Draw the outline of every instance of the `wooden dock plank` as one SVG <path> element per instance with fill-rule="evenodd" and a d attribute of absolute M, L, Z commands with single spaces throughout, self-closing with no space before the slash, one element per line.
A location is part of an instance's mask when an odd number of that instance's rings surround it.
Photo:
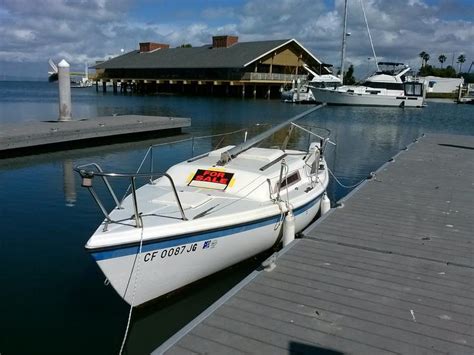
<path fill-rule="evenodd" d="M 409 293 L 410 289 L 401 287 L 394 289 L 388 289 L 382 285 L 361 284 L 355 281 L 350 283 L 350 273 L 347 278 L 337 279 L 328 272 L 329 276 L 320 275 L 308 277 L 306 273 L 299 277 L 294 276 L 302 273 L 297 271 L 287 270 L 282 265 L 279 273 L 266 278 L 261 283 L 269 287 L 278 288 L 284 290 L 291 289 L 292 292 L 317 296 L 322 292 L 330 293 L 330 300 L 337 303 L 357 307 L 361 305 L 368 309 L 380 308 L 389 315 L 399 314 L 400 311 L 405 312 L 412 307 L 416 306 L 419 311 L 426 315 L 432 315 L 436 318 L 443 319 L 448 318 L 457 322 L 469 326 L 472 319 L 472 315 L 465 312 L 472 312 L 469 307 L 457 305 L 449 302 L 450 300 L 440 300 Z M 410 315 L 403 313 L 403 317 L 407 317 Z M 256 279 L 255 283 L 260 282 Z"/>
<path fill-rule="evenodd" d="M 331 273 L 331 277 L 342 278 L 349 272 L 353 280 L 362 284 L 368 283 L 373 284 L 377 281 L 377 285 L 385 286 L 386 285 L 396 285 L 401 288 L 406 289 L 410 288 L 423 290 L 428 294 L 432 294 L 436 293 L 437 297 L 441 299 L 455 297 L 458 299 L 460 304 L 469 305 L 474 301 L 472 290 L 460 289 L 449 287 L 439 283 L 434 283 L 422 280 L 419 276 L 417 280 L 409 277 L 405 277 L 406 273 L 400 273 L 397 275 L 391 275 L 379 269 L 375 270 L 371 269 L 356 268 L 351 264 L 336 264 L 331 262 L 327 262 L 323 264 L 319 261 L 313 263 L 308 257 L 304 263 L 299 263 L 300 257 L 291 257 L 289 256 L 282 265 L 298 272 L 303 272 L 312 271 L 316 266 L 323 273 Z"/>
<path fill-rule="evenodd" d="M 390 324 L 391 327 L 408 331 L 413 330 L 420 334 L 432 337 L 434 333 L 441 339 L 450 341 L 455 336 L 463 335 L 472 338 L 470 326 L 462 323 L 456 322 L 456 331 L 452 331 L 452 323 L 456 321 L 447 322 L 438 317 L 434 317 L 430 314 L 422 313 L 423 310 L 419 311 L 418 307 L 414 307 L 417 311 L 417 324 L 414 324 L 409 308 L 397 309 L 388 303 L 366 301 L 359 303 L 348 302 L 348 298 L 340 297 L 333 300 L 335 293 L 322 290 L 307 292 L 310 290 L 297 287 L 298 292 L 293 292 L 283 288 L 285 282 L 278 282 L 268 283 L 266 282 L 245 290 L 242 295 L 257 294 L 274 298 L 291 303 L 302 312 L 312 312 L 311 315 L 323 320 L 333 322 L 339 317 L 349 317 L 386 326 Z M 346 290 L 346 294 L 360 296 L 364 293 L 353 292 L 353 290 Z M 272 302 L 270 306 L 275 306 L 276 302 Z M 292 284 L 286 284 L 286 286 L 292 286 Z M 383 303 L 383 307 L 378 305 Z"/>
<path fill-rule="evenodd" d="M 360 259 L 360 257 L 350 257 L 350 255 L 341 255 L 341 253 L 325 253 L 320 249 L 309 248 L 311 250 L 292 250 L 291 256 L 294 256 L 298 260 L 305 260 L 306 263 L 315 263 L 319 264 L 321 268 L 328 268 L 342 271 L 347 269 L 348 264 L 352 270 L 358 269 L 360 273 L 371 272 L 371 270 L 377 270 L 376 272 L 385 275 L 395 276 L 405 278 L 416 281 L 428 282 L 432 284 L 447 287 L 451 290 L 456 289 L 464 291 L 468 291 L 467 295 L 472 296 L 471 288 L 465 282 L 465 280 L 447 280 L 444 278 L 445 272 L 434 272 L 431 274 L 427 274 L 406 268 L 403 268 L 403 265 L 397 265 L 389 263 L 371 263 L 366 259 Z"/>
<path fill-rule="evenodd" d="M 378 354 L 384 353 L 425 354 L 447 353 L 474 354 L 474 175 L 474 136 L 433 135 L 422 138 L 377 171 L 376 175 L 340 202 L 343 207 L 335 209 L 308 228 L 303 239 L 297 240 L 280 252 L 273 272 L 256 271 L 234 289 L 217 305 L 200 316 L 200 320 L 186 328 L 175 338 L 159 347 L 154 353 L 174 351 L 176 346 L 199 352 L 204 340 L 209 345 L 214 340 L 247 353 L 279 353 Z M 210 353 L 220 353 L 218 348 L 206 347 Z"/>
<path fill-rule="evenodd" d="M 456 256 L 434 250 L 425 245 L 421 245 L 422 249 L 419 249 L 405 245 L 398 246 L 393 244 L 385 243 L 383 239 L 378 240 L 373 238 L 362 237 L 355 239 L 351 236 L 344 235 L 325 232 L 324 236 L 323 236 L 318 239 L 330 242 L 336 242 L 342 245 L 351 246 L 361 248 L 366 248 L 371 250 L 388 253 L 416 257 L 422 259 L 438 261 L 439 262 L 474 267 L 474 262 L 471 257 L 465 254 Z"/>
<path fill-rule="evenodd" d="M 169 355 L 187 355 L 198 354 L 198 353 L 185 348 L 183 347 L 177 346 L 172 349 L 171 348 L 168 352 Z"/>
<path fill-rule="evenodd" d="M 186 338 L 181 341 L 179 347 L 185 348 L 187 352 L 190 350 L 199 354 L 219 354 L 217 353 L 226 354 L 244 354 L 245 352 L 227 345 L 222 344 L 217 341 L 211 340 L 208 336 L 203 337 L 199 335 L 189 334 Z M 203 325 L 202 329 L 204 332 L 207 328 Z M 198 334 L 200 332 L 198 329 Z M 176 349 L 171 349 L 174 351 Z M 179 354 L 179 350 L 177 353 Z"/>
<path fill-rule="evenodd" d="M 326 333 L 338 335 L 344 327 L 344 338 L 349 338 L 370 344 L 384 344 L 386 350 L 395 348 L 398 343 L 405 353 L 416 353 L 422 349 L 426 350 L 434 350 L 426 346 L 425 340 L 420 339 L 420 334 L 431 337 L 436 349 L 444 351 L 453 347 L 452 338 L 443 339 L 436 338 L 440 335 L 446 335 L 447 331 L 433 330 L 426 326 L 423 333 L 419 332 L 419 327 L 410 327 L 410 321 L 403 322 L 399 327 L 391 322 L 388 318 L 386 322 L 376 321 L 372 318 L 365 319 L 344 313 L 339 310 L 331 312 L 325 312 L 320 308 L 318 303 L 307 304 L 302 302 L 303 298 L 288 297 L 283 299 L 275 296 L 272 297 L 272 302 L 268 303 L 270 294 L 252 293 L 243 293 L 237 296 L 228 303 L 232 305 L 234 300 L 244 297 L 244 301 L 238 303 L 236 307 L 240 313 L 246 310 L 263 317 L 267 314 L 282 320 L 290 319 L 291 323 L 306 327 Z M 457 333 L 453 333 L 451 337 L 456 337 Z M 461 346 L 459 350 L 467 350 Z M 365 334 L 361 334 L 361 328 Z"/>
<path fill-rule="evenodd" d="M 249 337 L 258 337 L 263 340 L 269 341 L 278 345 L 283 349 L 290 350 L 292 342 L 309 344 L 315 348 L 324 349 L 328 349 L 329 341 L 324 338 L 330 338 L 332 343 L 338 342 L 338 351 L 347 351 L 350 349 L 357 349 L 362 352 L 368 352 L 391 353 L 375 345 L 371 346 L 359 341 L 355 335 L 351 339 L 340 337 L 328 331 L 327 326 L 322 329 L 316 329 L 309 324 L 301 321 L 297 314 L 288 314 L 275 308 L 271 309 L 272 313 L 266 312 L 259 312 L 260 304 L 254 304 L 253 311 L 246 310 L 242 307 L 236 307 L 235 303 L 243 304 L 246 301 L 235 297 L 228 306 L 227 304 L 216 312 L 216 317 L 211 317 L 214 319 L 221 315 L 224 318 L 222 323 L 239 331 Z M 274 299 L 268 299 L 265 301 L 271 301 Z M 255 352 L 255 348 L 250 352 Z"/>

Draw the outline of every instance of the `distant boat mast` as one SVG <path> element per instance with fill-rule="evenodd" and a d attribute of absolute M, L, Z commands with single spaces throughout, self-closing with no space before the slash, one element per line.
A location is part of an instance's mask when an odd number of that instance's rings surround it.
<path fill-rule="evenodd" d="M 340 75 L 341 83 L 343 83 L 344 67 L 345 58 L 346 54 L 346 37 L 350 35 L 350 33 L 347 33 L 347 8 L 348 0 L 345 0 L 344 7 L 343 35 L 342 38 L 341 64 Z M 370 43 L 374 58 L 375 64 L 378 71 L 379 69 L 378 62 L 374 47 L 373 42 L 370 31 L 364 6 L 363 1 L 364 0 L 360 0 L 360 2 L 365 22 Z"/>
<path fill-rule="evenodd" d="M 344 69 L 345 56 L 346 48 L 347 25 L 347 5 L 348 1 L 346 0 L 345 0 L 344 7 L 344 18 L 343 27 L 342 44 L 342 48 L 340 72 L 340 77 L 341 83 L 343 83 Z"/>
<path fill-rule="evenodd" d="M 365 10 L 363 2 L 363 0 L 360 0 L 360 2 L 366 26 L 369 39 L 371 45 L 372 53 L 373 51 L 374 61 L 378 72 L 380 69 L 378 63 L 377 57 L 375 51 L 372 38 L 369 27 Z"/>

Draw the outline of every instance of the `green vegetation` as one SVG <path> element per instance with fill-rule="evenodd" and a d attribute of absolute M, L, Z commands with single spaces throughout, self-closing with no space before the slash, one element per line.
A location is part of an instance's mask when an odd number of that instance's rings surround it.
<path fill-rule="evenodd" d="M 343 79 L 343 84 L 346 85 L 353 85 L 357 82 L 356 81 L 353 75 L 354 73 L 354 66 L 351 64 L 348 69 L 345 73 Z"/>
<path fill-rule="evenodd" d="M 466 58 L 464 54 L 461 54 L 457 59 L 457 63 L 459 63 L 459 73 L 461 73 L 462 72 L 461 67 L 462 69 L 462 65 L 466 60 Z"/>
<path fill-rule="evenodd" d="M 474 73 L 463 73 L 460 75 L 464 78 L 464 82 L 467 83 L 474 83 Z"/>
<path fill-rule="evenodd" d="M 443 64 L 447 59 L 446 55 L 442 54 L 438 57 L 438 59 L 441 64 L 441 68 L 443 68 Z"/>
<path fill-rule="evenodd" d="M 183 44 L 178 47 L 179 48 L 190 48 L 193 46 L 191 44 L 187 43 L 185 44 Z"/>
<path fill-rule="evenodd" d="M 430 65 L 426 65 L 422 67 L 421 67 L 418 73 L 418 76 L 428 76 L 449 77 L 457 77 L 456 71 L 453 67 L 448 65 L 446 68 L 437 68 Z"/>
<path fill-rule="evenodd" d="M 430 58 L 430 55 L 424 51 L 422 51 L 419 55 L 422 60 L 422 67 L 425 67 Z"/>
<path fill-rule="evenodd" d="M 419 56 L 422 60 L 422 65 L 417 75 L 422 76 L 427 76 L 450 77 L 464 77 L 466 82 L 471 82 L 473 79 L 471 74 L 467 73 L 462 73 L 462 64 L 466 61 L 466 57 L 463 53 L 457 58 L 457 62 L 459 65 L 459 69 L 457 74 L 453 66 L 448 65 L 445 69 L 443 66 L 444 62 L 447 60 L 447 56 L 444 54 L 438 55 L 438 60 L 441 64 L 441 68 L 437 68 L 433 66 L 428 64 L 430 56 L 427 52 L 423 51 L 419 53 Z"/>

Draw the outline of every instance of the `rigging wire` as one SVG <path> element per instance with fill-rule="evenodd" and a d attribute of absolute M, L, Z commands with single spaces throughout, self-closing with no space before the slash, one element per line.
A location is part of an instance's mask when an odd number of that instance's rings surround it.
<path fill-rule="evenodd" d="M 372 50 L 374 57 L 375 63 L 378 71 L 379 69 L 377 58 L 374 47 L 370 31 L 368 23 L 364 6 L 363 1 L 364 0 L 360 0 L 361 7 L 363 12 L 365 22 L 367 29 L 367 31 L 369 38 Z"/>

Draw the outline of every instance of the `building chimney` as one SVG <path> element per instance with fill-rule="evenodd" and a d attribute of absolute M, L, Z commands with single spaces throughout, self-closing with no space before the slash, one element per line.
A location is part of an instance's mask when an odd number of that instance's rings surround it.
<path fill-rule="evenodd" d="M 140 53 L 153 51 L 159 49 L 165 49 L 169 48 L 169 44 L 165 44 L 150 42 L 141 42 L 143 43 L 139 43 L 140 51 Z"/>
<path fill-rule="evenodd" d="M 225 36 L 213 36 L 212 39 L 213 40 L 212 47 L 215 48 L 227 48 L 233 45 L 238 42 L 238 38 L 239 37 L 235 36 L 223 35 Z"/>

